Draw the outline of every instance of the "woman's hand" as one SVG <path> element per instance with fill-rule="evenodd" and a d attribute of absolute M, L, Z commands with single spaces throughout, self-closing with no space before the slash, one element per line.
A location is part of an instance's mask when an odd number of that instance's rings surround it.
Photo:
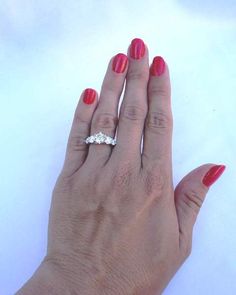
<path fill-rule="evenodd" d="M 48 240 L 48 252 L 41 266 L 33 277 L 21 290 L 19 294 L 31 294 L 29 290 L 34 290 L 34 295 L 41 287 L 45 294 L 112 294 L 139 295 L 160 294 L 174 274 L 189 254 L 191 250 L 192 230 L 198 213 L 209 187 L 222 173 L 225 167 L 221 165 L 206 164 L 196 169 L 186 176 L 174 190 L 172 180 L 171 142 L 172 134 L 172 120 L 170 94 L 170 84 L 168 66 L 161 57 L 155 57 L 149 70 L 148 50 L 141 39 L 133 39 L 127 55 L 119 54 L 110 61 L 104 80 L 99 98 L 94 90 L 88 89 L 83 93 L 76 110 L 69 139 L 64 166 L 54 189 L 50 216 Z M 100 131 L 114 138 L 117 129 L 117 142 L 115 146 L 103 144 L 85 144 L 83 139 Z M 126 78 L 125 90 L 120 112 L 118 117 L 118 105 Z M 143 134 L 143 150 L 141 148 Z"/>

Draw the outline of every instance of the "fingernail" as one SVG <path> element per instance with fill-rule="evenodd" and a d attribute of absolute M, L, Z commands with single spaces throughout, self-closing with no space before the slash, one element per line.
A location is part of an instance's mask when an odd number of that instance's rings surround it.
<path fill-rule="evenodd" d="M 202 181 L 205 186 L 210 187 L 223 173 L 226 167 L 225 165 L 215 165 L 207 172 Z"/>
<path fill-rule="evenodd" d="M 126 55 L 121 53 L 120 53 L 116 55 L 113 60 L 112 68 L 114 72 L 119 73 L 123 73 L 125 70 L 127 65 L 128 59 Z"/>
<path fill-rule="evenodd" d="M 152 64 L 150 68 L 150 71 L 151 75 L 156 76 L 160 76 L 164 73 L 165 69 L 165 63 L 164 59 L 160 56 L 156 56 L 153 60 Z"/>
<path fill-rule="evenodd" d="M 130 50 L 130 56 L 135 59 L 139 59 L 143 57 L 145 53 L 145 45 L 143 41 L 144 40 L 138 39 L 140 38 L 136 38 L 132 40 Z"/>
<path fill-rule="evenodd" d="M 92 104 L 94 101 L 96 97 L 96 91 L 90 88 L 86 88 L 88 89 L 85 89 L 83 97 L 83 102 L 86 104 Z"/>

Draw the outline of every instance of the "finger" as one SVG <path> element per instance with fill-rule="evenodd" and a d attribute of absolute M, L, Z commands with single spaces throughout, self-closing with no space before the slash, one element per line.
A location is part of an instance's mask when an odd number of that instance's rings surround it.
<path fill-rule="evenodd" d="M 141 39 L 134 39 L 131 43 L 128 51 L 129 59 L 129 66 L 127 74 L 125 92 L 120 111 L 117 135 L 117 144 L 113 151 L 113 155 L 123 158 L 140 157 L 141 142 L 145 118 L 147 111 L 147 86 L 149 75 L 148 50 L 144 43 Z"/>
<path fill-rule="evenodd" d="M 71 175 L 77 171 L 86 159 L 87 154 L 88 150 L 88 145 L 84 142 L 85 138 L 89 136 L 91 124 L 92 117 L 98 101 L 97 95 L 96 91 L 88 87 L 82 94 L 76 109 L 75 112 L 69 137 L 67 147 L 65 160 L 62 172 L 66 175 Z"/>
<path fill-rule="evenodd" d="M 180 181 L 175 190 L 175 202 L 178 220 L 179 224 L 180 244 L 180 250 L 182 250 L 184 254 L 188 253 L 189 255 L 191 249 L 192 233 L 193 227 L 200 209 L 210 186 L 221 176 L 225 169 L 225 165 L 206 164 L 200 167 L 199 167 L 191 172 Z"/>
<path fill-rule="evenodd" d="M 167 168 L 171 168 L 171 157 L 172 127 L 171 96 L 171 91 L 169 73 L 168 67 L 163 58 L 157 55 L 154 59 L 150 69 L 150 76 L 148 86 L 148 113 L 145 121 L 144 140 L 143 144 L 142 163 L 143 167 L 146 168 L 151 166 L 154 167 L 162 164 Z"/>
<path fill-rule="evenodd" d="M 99 101 L 98 105 L 93 117 L 92 121 L 91 130 L 91 134 L 102 132 L 107 135 L 113 137 L 115 136 L 118 118 L 118 107 L 120 96 L 122 92 L 126 74 L 127 71 L 128 59 L 126 55 L 120 53 L 113 57 L 110 62 L 102 85 Z M 89 151 L 87 161 L 90 162 L 96 161 L 96 163 L 103 164 L 107 161 L 114 146 L 106 144 L 102 144 L 90 144 Z"/>

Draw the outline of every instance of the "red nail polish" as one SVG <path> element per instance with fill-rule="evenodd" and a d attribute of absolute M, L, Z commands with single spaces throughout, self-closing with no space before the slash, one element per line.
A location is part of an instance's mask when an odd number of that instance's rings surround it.
<path fill-rule="evenodd" d="M 135 59 L 139 59 L 143 57 L 145 53 L 145 45 L 143 41 L 144 40 L 138 39 L 140 38 L 136 38 L 132 40 L 130 50 L 130 56 Z"/>
<path fill-rule="evenodd" d="M 156 76 L 160 76 L 164 73 L 165 69 L 165 63 L 164 59 L 160 56 L 156 56 L 153 60 L 153 62 L 150 68 L 150 71 L 151 75 Z"/>
<path fill-rule="evenodd" d="M 128 61 L 128 59 L 126 55 L 121 53 L 120 53 L 116 55 L 113 60 L 112 68 L 114 72 L 119 73 L 123 73 L 125 71 Z"/>
<path fill-rule="evenodd" d="M 92 104 L 94 101 L 96 97 L 96 91 L 90 88 L 86 88 L 88 89 L 85 89 L 83 97 L 83 102 L 87 104 Z"/>
<path fill-rule="evenodd" d="M 207 172 L 202 181 L 205 186 L 209 187 L 221 176 L 224 171 L 226 167 L 225 165 L 215 165 Z"/>

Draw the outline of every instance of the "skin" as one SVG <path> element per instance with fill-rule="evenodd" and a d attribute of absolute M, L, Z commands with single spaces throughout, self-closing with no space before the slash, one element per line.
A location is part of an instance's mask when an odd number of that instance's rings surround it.
<path fill-rule="evenodd" d="M 86 105 L 81 98 L 76 109 L 69 138 L 64 165 L 53 191 L 48 234 L 48 248 L 47 253 L 41 264 L 30 280 L 17 292 L 18 295 L 37 294 L 64 294 L 72 295 L 83 294 L 144 295 L 161 294 L 170 280 L 191 252 L 192 231 L 197 216 L 208 189 L 202 182 L 203 177 L 214 164 L 206 164 L 192 171 L 174 189 L 172 181 L 172 125 L 170 78 L 167 63 L 164 72 L 161 76 L 150 76 L 149 70 L 148 47 L 143 58 L 135 60 L 130 57 L 128 52 L 129 62 L 125 73 L 119 74 L 112 71 L 112 58 L 109 64 L 102 86 L 100 95 L 92 105 Z M 86 137 L 99 131 L 114 137 L 117 128 L 117 145 L 86 145 L 83 141 Z M 122 104 L 118 117 L 118 104 L 126 78 L 126 86 Z M 143 134 L 143 149 L 141 152 L 141 142 Z"/>

